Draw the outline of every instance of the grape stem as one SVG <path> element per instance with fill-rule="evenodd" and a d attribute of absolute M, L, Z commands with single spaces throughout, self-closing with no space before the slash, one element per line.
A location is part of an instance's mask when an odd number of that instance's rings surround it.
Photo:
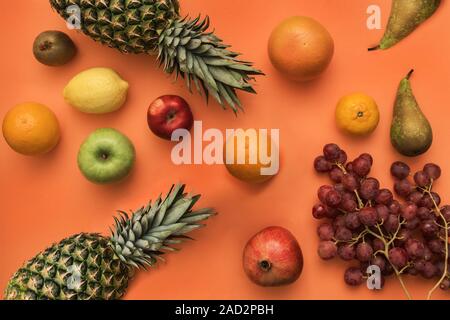
<path fill-rule="evenodd" d="M 428 189 L 424 189 L 424 192 L 428 194 L 432 200 L 436 212 L 440 217 L 442 220 L 444 224 L 445 235 L 444 237 L 445 247 L 445 251 L 444 270 L 443 274 L 439 281 L 436 284 L 429 292 L 427 298 L 427 300 L 431 300 L 433 294 L 440 286 L 445 279 L 446 279 L 449 267 L 448 265 L 449 251 L 449 245 L 448 241 L 449 237 L 449 224 L 444 216 L 441 211 L 435 200 L 435 199 L 431 192 L 433 184 L 432 183 Z"/>
<path fill-rule="evenodd" d="M 366 227 L 366 231 L 383 242 L 385 246 L 384 252 L 383 250 L 378 251 L 378 252 L 383 254 L 384 255 L 386 259 L 392 267 L 397 277 L 404 292 L 408 299 L 408 300 L 412 300 L 412 297 L 407 288 L 405 284 L 401 275 L 409 266 L 405 267 L 403 270 L 399 271 L 392 263 L 389 258 L 389 248 L 393 241 L 394 240 L 396 239 L 396 234 L 397 236 L 401 226 L 399 223 L 399 227 L 391 241 L 387 242 L 385 238 Z"/>
<path fill-rule="evenodd" d="M 393 265 L 389 258 L 389 251 L 390 247 L 394 241 L 398 238 L 398 234 L 401 227 L 404 223 L 400 222 L 398 227 L 395 233 L 391 239 L 387 241 L 384 235 L 381 231 L 381 229 L 378 224 L 377 226 L 380 230 L 381 235 L 373 231 L 368 227 L 363 231 L 364 235 L 368 233 L 372 235 L 382 241 L 385 247 L 384 250 L 379 251 L 384 255 L 386 259 L 392 267 L 396 275 L 405 294 L 409 300 L 412 300 L 412 297 L 407 288 L 405 284 L 401 275 L 407 268 L 408 266 L 403 269 L 405 270 L 400 271 Z M 353 190 L 356 196 L 358 201 L 359 209 L 365 208 L 365 206 L 357 190 Z M 344 174 L 348 174 L 346 168 L 342 164 L 338 163 L 336 164 Z M 445 276 L 437 286 L 438 288 L 441 283 L 445 278 Z"/>

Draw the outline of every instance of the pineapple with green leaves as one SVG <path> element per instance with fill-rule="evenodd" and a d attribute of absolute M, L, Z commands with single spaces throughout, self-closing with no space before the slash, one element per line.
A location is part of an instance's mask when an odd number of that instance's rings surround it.
<path fill-rule="evenodd" d="M 176 78 L 183 77 L 190 91 L 193 86 L 208 99 L 209 95 L 213 96 L 225 109 L 228 104 L 235 113 L 243 107 L 235 91 L 240 90 L 252 93 L 256 93 L 250 83 L 255 75 L 262 75 L 262 72 L 252 67 L 251 63 L 239 59 L 239 54 L 228 50 L 229 46 L 225 44 L 213 32 L 209 32 L 209 18 L 202 19 L 198 17 L 194 19 L 180 17 L 178 0 L 50 0 L 51 5 L 66 21 L 77 22 L 84 33 L 96 41 L 117 49 L 123 53 L 148 54 L 157 54 L 159 62 L 167 73 L 174 74 Z"/>
<path fill-rule="evenodd" d="M 164 252 L 176 250 L 173 246 L 189 238 L 186 234 L 203 226 L 202 222 L 216 213 L 211 209 L 192 210 L 194 206 L 199 199 L 199 195 L 192 196 L 184 193 L 185 185 L 179 185 L 172 188 L 164 199 L 160 197 L 154 202 L 136 211 L 129 217 L 124 211 L 115 220 L 115 224 L 110 237 L 105 237 L 99 234 L 92 234 L 82 233 L 66 239 L 42 252 L 24 264 L 13 276 L 7 286 L 4 299 L 13 300 L 112 300 L 121 298 L 125 294 L 128 284 L 136 269 L 154 266 L 158 260 L 163 260 L 162 256 Z"/>

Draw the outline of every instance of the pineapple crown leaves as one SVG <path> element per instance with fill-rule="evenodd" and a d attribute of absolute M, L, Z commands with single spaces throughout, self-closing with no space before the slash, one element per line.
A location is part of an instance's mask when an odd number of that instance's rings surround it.
<path fill-rule="evenodd" d="M 216 214 L 214 210 L 209 208 L 200 209 L 195 211 L 191 210 L 200 198 L 200 194 L 192 196 L 184 193 L 185 185 L 172 186 L 164 201 L 160 196 L 154 203 L 150 202 L 147 206 L 143 207 L 132 213 L 131 217 L 126 213 L 120 210 L 118 217 L 115 217 L 115 223 L 114 230 L 111 229 L 111 240 L 113 248 L 120 259 L 127 264 L 137 268 L 143 267 L 152 266 L 159 260 L 163 260 L 161 256 L 164 252 L 177 250 L 172 246 L 191 238 L 185 235 L 192 231 L 204 226 L 201 222 Z"/>
<path fill-rule="evenodd" d="M 209 25 L 209 16 L 201 20 L 200 16 L 191 20 L 186 17 L 180 20 L 176 20 L 161 33 L 159 40 L 158 59 L 161 65 L 167 73 L 175 73 L 176 79 L 180 76 L 185 79 L 188 88 L 192 93 L 192 81 L 200 94 L 205 93 L 206 101 L 211 94 L 225 110 L 228 103 L 235 114 L 243 108 L 236 94 L 236 89 L 252 93 L 256 93 L 249 81 L 254 80 L 253 75 L 264 75 L 261 71 L 252 67 L 252 63 L 237 59 L 240 54 L 228 50 L 228 46 L 212 32 L 207 32 Z"/>

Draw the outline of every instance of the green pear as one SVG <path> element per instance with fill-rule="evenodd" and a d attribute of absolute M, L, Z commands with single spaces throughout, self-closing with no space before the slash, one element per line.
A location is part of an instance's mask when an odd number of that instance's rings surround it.
<path fill-rule="evenodd" d="M 419 106 L 414 95 L 411 87 L 410 78 L 414 70 L 412 70 L 401 82 L 398 91 L 394 109 L 393 123 L 391 129 L 391 141 L 396 150 L 405 156 L 413 157 L 423 154 L 431 147 L 433 140 L 433 135 L 432 128 L 429 122 Z"/>
<path fill-rule="evenodd" d="M 422 23 L 433 15 L 438 8 L 442 0 L 393 0 L 392 3 L 391 13 L 385 33 L 379 45 L 373 48 L 370 48 L 369 51 L 380 49 L 383 50 L 391 48 L 414 31 Z"/>

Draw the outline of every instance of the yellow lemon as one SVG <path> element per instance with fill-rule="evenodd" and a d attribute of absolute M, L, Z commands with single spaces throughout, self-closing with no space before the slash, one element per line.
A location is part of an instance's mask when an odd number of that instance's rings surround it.
<path fill-rule="evenodd" d="M 372 133 L 378 126 L 380 118 L 379 110 L 377 105 L 373 98 L 362 93 L 353 93 L 342 98 L 338 103 L 335 114 L 338 127 L 348 133 L 355 135 L 366 135 Z"/>
<path fill-rule="evenodd" d="M 73 78 L 64 89 L 64 98 L 68 104 L 82 112 L 93 114 L 103 114 L 113 112 L 122 107 L 126 100 L 129 86 L 129 84 L 120 77 L 114 70 L 107 68 L 92 68 L 80 73 Z"/>

